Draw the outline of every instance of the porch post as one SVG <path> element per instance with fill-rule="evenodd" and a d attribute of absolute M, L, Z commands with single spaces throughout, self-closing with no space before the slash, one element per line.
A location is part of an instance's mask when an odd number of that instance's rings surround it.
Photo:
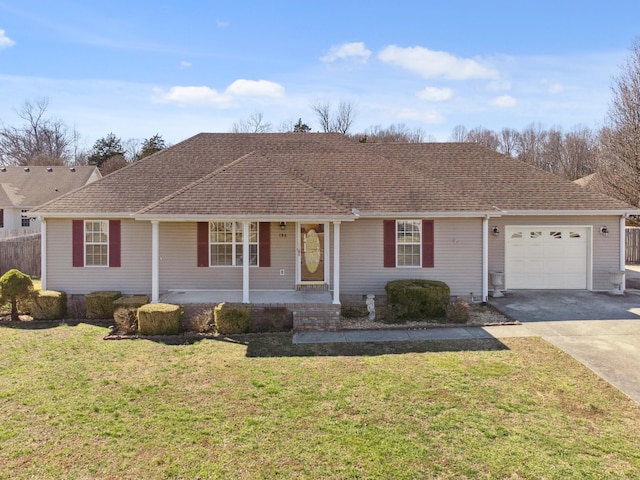
<path fill-rule="evenodd" d="M 488 216 L 485 216 L 482 221 L 482 302 L 486 302 L 488 299 Z"/>
<path fill-rule="evenodd" d="M 243 256 L 242 254 L 243 262 L 242 266 L 243 270 L 243 288 L 242 303 L 249 303 L 249 284 L 250 250 L 249 242 L 250 230 L 250 223 L 246 221 L 242 223 L 243 231 Z"/>
<path fill-rule="evenodd" d="M 340 223 L 342 223 L 338 221 L 333 223 L 334 237 L 334 249 L 333 247 L 334 259 L 333 292 L 333 304 L 340 305 Z"/>
<path fill-rule="evenodd" d="M 324 256 L 323 260 L 324 264 L 324 280 L 329 286 L 330 282 L 330 223 L 328 222 L 323 224 L 324 226 Z"/>
<path fill-rule="evenodd" d="M 620 263 L 620 271 L 626 271 L 626 223 L 625 216 L 621 214 L 619 226 L 620 236 L 619 242 L 620 246 L 619 249 L 620 255 L 619 259 Z M 620 287 L 620 291 L 624 292 L 626 288 L 626 275 L 623 275 L 622 279 L 622 283 Z"/>
<path fill-rule="evenodd" d="M 41 222 L 41 287 L 42 291 L 47 290 L 47 232 L 47 226 L 46 219 L 42 217 Z"/>
<path fill-rule="evenodd" d="M 151 220 L 152 232 L 152 288 L 151 303 L 159 303 L 159 222 L 155 220 Z"/>

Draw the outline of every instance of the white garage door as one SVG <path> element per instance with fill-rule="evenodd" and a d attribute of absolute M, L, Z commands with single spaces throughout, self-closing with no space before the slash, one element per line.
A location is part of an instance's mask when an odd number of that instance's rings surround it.
<path fill-rule="evenodd" d="M 509 289 L 588 289 L 588 250 L 590 229 L 583 227 L 530 227 L 510 226 L 505 228 L 506 236 L 506 257 L 505 286 Z"/>

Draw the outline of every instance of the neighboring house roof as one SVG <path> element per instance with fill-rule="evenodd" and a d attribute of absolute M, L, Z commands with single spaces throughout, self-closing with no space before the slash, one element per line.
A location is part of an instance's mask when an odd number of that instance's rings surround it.
<path fill-rule="evenodd" d="M 63 166 L 30 166 L 26 167 L 4 166 L 0 168 L 0 208 L 30 208 L 38 206 L 100 178 L 99 170 L 94 166 L 77 166 L 73 167 Z"/>
<path fill-rule="evenodd" d="M 34 211 L 41 215 L 134 215 L 138 217 L 172 218 L 236 216 L 352 216 L 358 213 L 378 215 L 405 213 L 482 214 L 516 211 L 627 210 L 631 206 L 598 193 L 588 191 L 568 181 L 474 143 L 362 144 L 338 134 L 289 133 L 285 134 L 200 134 L 119 170 L 94 183 L 50 202 Z"/>

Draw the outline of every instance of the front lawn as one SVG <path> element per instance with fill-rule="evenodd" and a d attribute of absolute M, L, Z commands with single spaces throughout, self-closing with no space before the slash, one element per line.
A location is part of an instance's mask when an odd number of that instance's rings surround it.
<path fill-rule="evenodd" d="M 224 340 L 203 340 L 192 344 L 170 345 L 146 340 L 104 341 L 105 328 L 84 324 L 37 329 L 35 324 L 0 327 L 0 478 L 146 478 L 212 478 L 237 479 L 306 478 L 313 479 L 384 478 L 494 478 L 565 479 L 638 478 L 640 470 L 640 408 L 628 398 L 546 342 L 536 338 L 465 342 L 427 342 L 348 345 L 291 345 L 291 335 L 247 336 Z"/>

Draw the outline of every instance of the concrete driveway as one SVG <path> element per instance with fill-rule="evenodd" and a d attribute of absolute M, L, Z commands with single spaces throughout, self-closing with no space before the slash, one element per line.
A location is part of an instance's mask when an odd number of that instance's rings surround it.
<path fill-rule="evenodd" d="M 519 291 L 507 293 L 504 298 L 492 299 L 490 303 L 506 315 L 523 323 L 522 328 L 531 334 L 540 336 L 576 359 L 640 404 L 640 291 L 628 290 L 624 296 L 612 296 L 604 293 L 581 291 Z"/>

